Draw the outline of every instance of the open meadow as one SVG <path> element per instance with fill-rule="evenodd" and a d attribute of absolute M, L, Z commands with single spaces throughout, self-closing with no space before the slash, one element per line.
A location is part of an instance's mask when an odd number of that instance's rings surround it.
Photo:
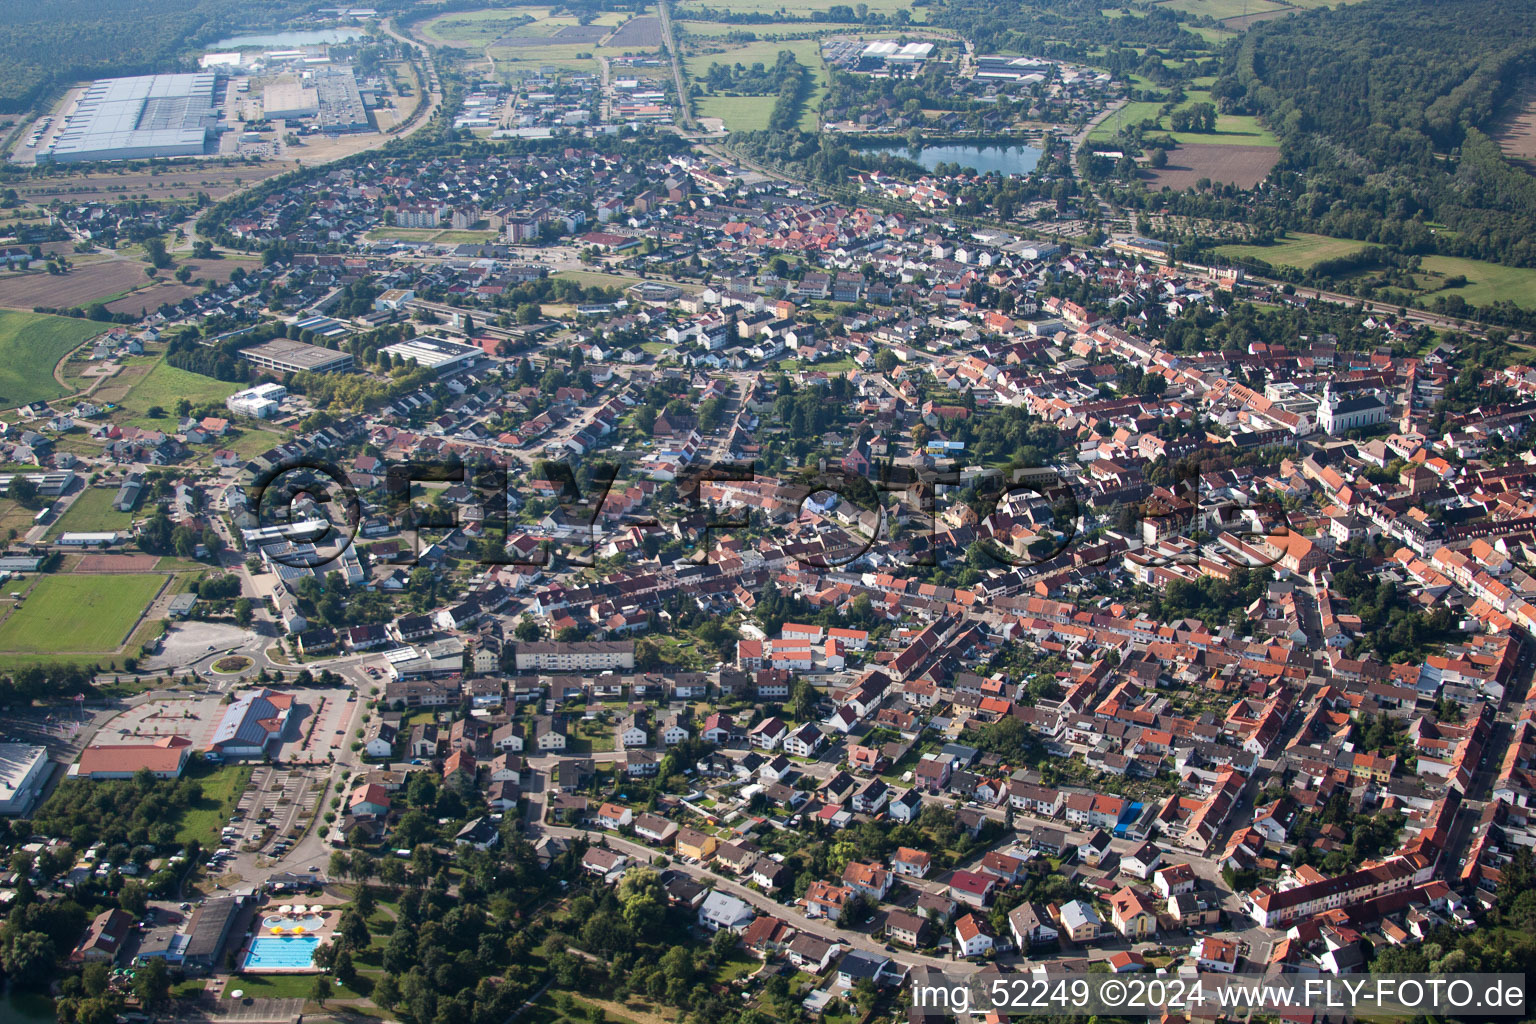
<path fill-rule="evenodd" d="M 66 392 L 53 375 L 54 367 L 67 354 L 86 340 L 102 333 L 108 326 L 97 322 L 50 315 L 0 310 L 0 408 L 11 408 L 33 401 L 54 399 Z"/>
<path fill-rule="evenodd" d="M 141 379 L 135 384 L 121 403 L 128 415 L 127 422 L 148 429 L 175 430 L 175 407 L 180 399 L 187 398 L 195 407 L 220 402 L 241 388 L 238 384 L 219 380 L 173 366 L 162 359 Z M 147 411 L 157 406 L 164 410 L 165 416 L 159 419 L 150 418 Z"/>
<path fill-rule="evenodd" d="M 1221 255 L 1236 259 L 1257 259 L 1277 267 L 1283 266 L 1306 270 L 1320 262 L 1349 255 L 1366 247 L 1367 243 L 1315 234 L 1291 232 L 1283 239 L 1271 245 L 1231 244 L 1218 247 L 1216 251 Z"/>

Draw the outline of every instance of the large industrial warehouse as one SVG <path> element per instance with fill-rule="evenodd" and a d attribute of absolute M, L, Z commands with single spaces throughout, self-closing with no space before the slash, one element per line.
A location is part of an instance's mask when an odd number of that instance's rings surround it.
<path fill-rule="evenodd" d="M 66 118 L 56 138 L 38 159 L 65 162 L 199 155 L 205 153 L 210 133 L 218 125 L 215 73 L 192 73 L 141 76 L 98 80 L 85 89 Z"/>

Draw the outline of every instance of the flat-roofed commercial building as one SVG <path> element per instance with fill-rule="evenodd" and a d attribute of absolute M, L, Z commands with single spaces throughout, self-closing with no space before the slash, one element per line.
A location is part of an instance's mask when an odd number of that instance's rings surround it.
<path fill-rule="evenodd" d="M 353 360 L 350 354 L 296 341 L 278 339 L 243 349 L 240 355 L 257 366 L 282 372 L 324 372 L 337 371 L 351 368 Z"/>
<path fill-rule="evenodd" d="M 67 113 L 57 136 L 39 156 L 40 161 L 72 162 L 197 155 L 205 153 L 210 132 L 217 128 L 216 75 L 212 73 L 151 75 L 97 80 L 84 90 L 72 110 Z"/>
<path fill-rule="evenodd" d="M 268 119 L 288 119 L 314 117 L 319 111 L 319 97 L 316 88 L 293 78 L 281 78 L 265 86 L 262 93 L 263 113 Z"/>
<path fill-rule="evenodd" d="M 318 98 L 317 126 L 328 134 L 368 130 L 370 126 L 365 108 L 352 67 L 337 67 L 317 70 L 313 79 Z"/>
<path fill-rule="evenodd" d="M 440 338 L 423 336 L 385 347 L 380 351 L 393 356 L 397 355 L 406 362 L 415 361 L 419 366 L 435 370 L 439 376 L 448 375 L 471 364 L 483 355 L 483 351 L 478 347 Z"/>
<path fill-rule="evenodd" d="M 25 815 L 30 811 L 48 781 L 50 764 L 46 748 L 30 744 L 0 743 L 0 815 Z"/>

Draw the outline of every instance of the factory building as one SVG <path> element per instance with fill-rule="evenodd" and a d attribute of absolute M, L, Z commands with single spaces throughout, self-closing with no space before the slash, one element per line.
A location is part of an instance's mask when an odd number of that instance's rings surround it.
<path fill-rule="evenodd" d="M 319 110 L 319 94 L 315 87 L 292 78 L 282 78 L 267 84 L 263 90 L 262 99 L 264 116 L 270 119 L 297 119 L 317 116 Z"/>
<path fill-rule="evenodd" d="M 140 76 L 98 80 L 85 89 L 65 118 L 57 136 L 39 155 L 39 161 L 74 162 L 196 155 L 205 154 L 210 136 L 218 127 L 216 93 L 217 77 L 213 72 Z"/>
<path fill-rule="evenodd" d="M 313 79 L 318 101 L 317 125 L 324 133 L 333 134 L 368 130 L 370 126 L 365 108 L 353 70 L 349 66 L 316 70 Z"/>

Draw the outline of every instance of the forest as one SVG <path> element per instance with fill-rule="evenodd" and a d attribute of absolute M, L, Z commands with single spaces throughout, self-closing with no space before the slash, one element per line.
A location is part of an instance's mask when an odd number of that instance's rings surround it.
<path fill-rule="evenodd" d="M 233 31 L 282 25 L 313 8 L 309 0 L 268 0 L 258 6 L 234 0 L 53 0 L 45 4 L 11 3 L 0 5 L 0 113 L 18 113 L 51 96 L 56 90 L 77 80 L 120 75 L 159 73 L 176 66 L 190 48 L 208 44 Z"/>
<path fill-rule="evenodd" d="M 1109 18 L 1098 0 L 949 0 L 931 14 L 932 21 L 952 29 L 974 42 L 976 53 L 1023 53 L 1062 60 L 1085 61 L 1093 49 L 1123 46 L 1154 46 L 1165 52 L 1164 56 L 1175 59 L 1210 49 L 1206 41 L 1180 24 L 1178 12 L 1155 7 L 1143 13 L 1120 8 Z"/>
<path fill-rule="evenodd" d="M 1304 230 L 1374 242 L 1406 252 L 1442 253 L 1522 266 L 1536 266 L 1536 180 L 1510 164 L 1485 132 L 1512 101 L 1519 80 L 1536 66 L 1536 0 L 1470 0 L 1450 6 L 1430 0 L 1383 0 L 1332 10 L 1323 8 L 1257 25 L 1228 56 L 1211 93 L 1224 112 L 1258 114 L 1282 139 L 1282 160 L 1274 180 L 1281 186 L 1259 201 L 1256 219 Z"/>

